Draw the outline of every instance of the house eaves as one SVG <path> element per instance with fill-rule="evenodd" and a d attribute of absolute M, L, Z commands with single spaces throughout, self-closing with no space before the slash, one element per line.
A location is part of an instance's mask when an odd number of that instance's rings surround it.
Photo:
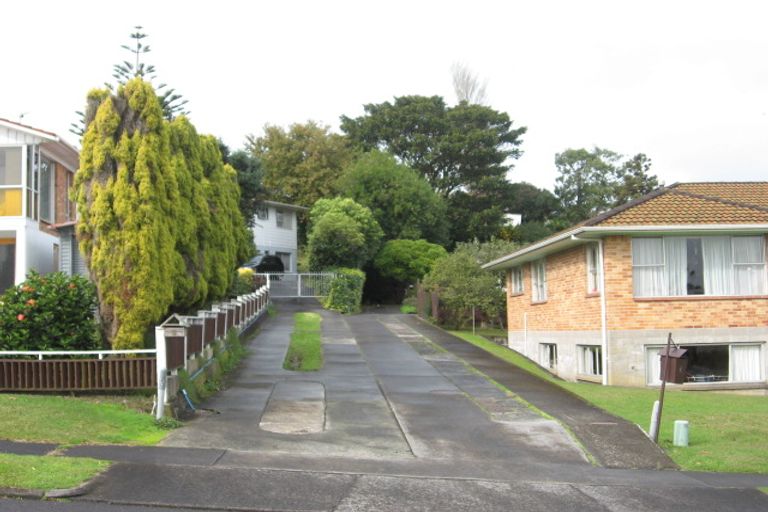
<path fill-rule="evenodd" d="M 485 264 L 481 267 L 486 270 L 502 270 L 541 258 L 553 253 L 559 252 L 580 244 L 608 236 L 632 235 L 637 236 L 664 236 L 729 235 L 733 234 L 746 235 L 759 235 L 768 233 L 768 224 L 676 224 L 674 225 L 652 225 L 580 226 L 533 244 L 513 253 Z"/>
<path fill-rule="evenodd" d="M 265 205 L 281 208 L 294 210 L 297 211 L 309 211 L 309 208 L 302 206 L 285 203 L 270 200 L 266 200 L 262 202 Z"/>

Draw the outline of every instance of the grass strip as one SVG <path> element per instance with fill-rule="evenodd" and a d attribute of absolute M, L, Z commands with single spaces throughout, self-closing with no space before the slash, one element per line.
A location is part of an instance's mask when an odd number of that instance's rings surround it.
<path fill-rule="evenodd" d="M 283 365 L 284 369 L 295 371 L 317 371 L 323 366 L 323 357 L 321 339 L 321 318 L 319 314 L 303 312 L 294 314 L 294 328 L 288 350 Z"/>
<path fill-rule="evenodd" d="M 0 398 L 0 439 L 36 442 L 48 442 L 67 445 L 82 444 L 108 444 L 153 445 L 163 439 L 168 431 L 156 425 L 151 415 L 132 410 L 115 403 L 101 403 L 72 397 L 41 395 L 2 394 Z"/>
<path fill-rule="evenodd" d="M 71 488 L 79 485 L 95 476 L 109 467 L 110 462 L 86 458 L 47 456 L 39 456 L 0 454 L 0 487 L 19 489 L 45 490 Z"/>
<path fill-rule="evenodd" d="M 752 396 L 723 393 L 667 390 L 660 434 L 660 444 L 672 459 L 684 469 L 702 471 L 768 473 L 768 449 L 758 449 L 765 446 L 768 435 L 768 400 L 763 396 Z M 636 424 L 647 430 L 653 402 L 658 399 L 658 389 L 632 388 L 571 382 L 560 380 L 527 358 L 512 350 L 465 331 L 451 331 L 457 336 L 520 368 L 570 391 L 602 409 Z M 674 447 L 672 443 L 674 420 L 686 419 L 690 422 L 689 447 Z"/>

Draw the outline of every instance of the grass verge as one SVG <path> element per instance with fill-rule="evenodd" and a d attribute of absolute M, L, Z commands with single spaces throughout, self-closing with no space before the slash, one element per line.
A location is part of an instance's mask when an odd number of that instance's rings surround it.
<path fill-rule="evenodd" d="M 417 309 L 416 306 L 404 304 L 400 306 L 400 312 L 404 314 L 413 314 L 417 313 Z"/>
<path fill-rule="evenodd" d="M 153 418 L 148 414 L 129 409 L 120 404 L 94 401 L 72 397 L 41 395 L 2 394 L 0 398 L 0 439 L 36 442 L 48 442 L 67 445 L 84 444 L 114 444 L 147 445 L 155 444 L 165 437 L 168 431 L 156 425 Z"/>
<path fill-rule="evenodd" d="M 660 434 L 660 444 L 674 461 L 686 470 L 727 472 L 768 473 L 768 450 L 756 448 L 764 445 L 768 436 L 768 400 L 762 396 L 747 396 L 710 392 L 673 391 L 667 390 Z M 480 336 L 462 331 L 453 331 L 452 333 L 504 360 L 572 392 L 586 400 L 609 412 L 639 425 L 647 430 L 653 402 L 658 399 L 658 390 L 641 388 L 629 388 L 562 381 L 518 353 L 498 345 Z M 690 421 L 689 446 L 685 448 L 672 446 L 673 422 L 679 418 Z"/>
<path fill-rule="evenodd" d="M 19 489 L 47 490 L 69 488 L 74 487 L 92 478 L 109 467 L 109 462 L 86 458 L 17 455 L 9 454 L 0 454 L 0 487 Z"/>
<path fill-rule="evenodd" d="M 323 358 L 320 329 L 321 317 L 315 313 L 295 313 L 294 318 L 294 328 L 283 366 L 285 370 L 300 371 L 312 371 L 320 369 L 323 364 Z"/>

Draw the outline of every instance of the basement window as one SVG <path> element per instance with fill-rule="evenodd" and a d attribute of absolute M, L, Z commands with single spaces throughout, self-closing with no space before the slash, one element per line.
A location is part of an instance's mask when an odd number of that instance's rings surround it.
<path fill-rule="evenodd" d="M 548 368 L 553 370 L 557 368 L 557 346 L 558 345 L 554 344 L 543 343 L 539 345 L 539 358 L 540 363 L 543 367 Z"/>
<path fill-rule="evenodd" d="M 594 376 L 601 376 L 603 372 L 602 363 L 602 347 L 599 345 L 577 345 L 578 361 L 578 373 L 583 375 Z"/>
<path fill-rule="evenodd" d="M 680 345 L 687 350 L 686 356 L 687 360 L 686 382 L 691 383 L 742 382 L 762 382 L 761 357 L 761 344 L 753 343 L 726 344 Z M 659 354 L 663 347 L 658 346 L 646 348 L 647 366 L 647 384 L 652 385 L 659 385 L 661 371 Z"/>

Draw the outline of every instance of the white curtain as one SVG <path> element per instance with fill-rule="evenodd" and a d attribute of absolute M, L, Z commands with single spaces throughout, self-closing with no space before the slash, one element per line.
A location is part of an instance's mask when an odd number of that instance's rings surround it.
<path fill-rule="evenodd" d="M 704 291 L 706 295 L 725 296 L 733 295 L 734 291 L 733 274 L 733 266 L 731 248 L 731 237 L 719 236 L 717 237 L 701 237 L 702 245 L 704 269 L 703 275 L 704 279 Z"/>
<path fill-rule="evenodd" d="M 667 293 L 664 295 L 673 296 L 682 296 L 687 295 L 687 238 L 683 237 L 664 237 L 664 248 L 666 260 L 667 282 Z"/>
<path fill-rule="evenodd" d="M 639 297 L 654 297 L 667 295 L 664 279 L 664 248 L 662 238 L 633 238 L 632 243 L 633 268 L 634 296 Z"/>
<path fill-rule="evenodd" d="M 660 364 L 660 354 L 662 349 L 659 347 L 646 348 L 646 358 L 647 380 L 647 385 L 657 385 L 661 384 L 660 373 L 661 369 Z"/>
<path fill-rule="evenodd" d="M 732 237 L 733 251 L 734 275 L 734 287 L 736 295 L 761 295 L 766 294 L 766 284 L 765 265 L 763 249 L 763 241 L 762 237 L 757 236 L 753 237 Z"/>
<path fill-rule="evenodd" d="M 761 381 L 760 354 L 760 345 L 731 345 L 731 376 L 730 380 L 734 382 L 756 382 Z"/>

